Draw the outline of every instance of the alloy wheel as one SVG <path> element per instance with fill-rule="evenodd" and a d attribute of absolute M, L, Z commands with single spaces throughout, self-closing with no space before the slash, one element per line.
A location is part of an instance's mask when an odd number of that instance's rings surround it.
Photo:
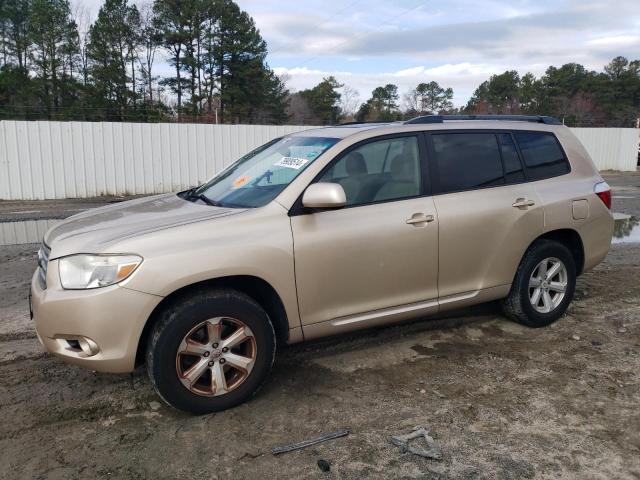
<path fill-rule="evenodd" d="M 201 322 L 188 332 L 183 339 L 176 354 L 176 371 L 181 382 L 190 392 L 203 396 L 217 396 L 226 394 L 236 389 L 247 379 L 255 363 L 257 350 L 255 338 L 250 328 L 240 320 L 228 317 L 216 317 Z"/>
<path fill-rule="evenodd" d="M 553 257 L 549 257 L 541 261 L 534 269 L 530 277 L 528 288 L 529 299 L 531 304 L 535 310 L 541 313 L 550 313 L 560 305 L 564 298 L 568 283 L 568 275 L 566 267 L 560 259 Z"/>

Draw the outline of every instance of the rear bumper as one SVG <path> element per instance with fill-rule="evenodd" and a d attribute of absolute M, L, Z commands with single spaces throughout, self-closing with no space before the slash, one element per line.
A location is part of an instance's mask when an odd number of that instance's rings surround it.
<path fill-rule="evenodd" d="M 589 222 L 580 226 L 578 231 L 582 240 L 585 258 L 583 271 L 589 271 L 601 262 L 602 262 L 610 250 L 614 227 L 614 219 L 607 210 L 606 213 L 600 215 L 596 218 Z"/>
<path fill-rule="evenodd" d="M 61 288 L 58 275 L 58 261 L 52 260 L 49 264 L 47 275 L 47 290 L 42 290 L 35 273 L 31 283 L 31 309 L 38 337 L 46 349 L 68 362 L 98 371 L 118 373 L 131 372 L 134 368 L 138 343 L 145 324 L 154 309 L 163 298 L 132 290 L 117 285 L 93 290 L 65 290 Z"/>

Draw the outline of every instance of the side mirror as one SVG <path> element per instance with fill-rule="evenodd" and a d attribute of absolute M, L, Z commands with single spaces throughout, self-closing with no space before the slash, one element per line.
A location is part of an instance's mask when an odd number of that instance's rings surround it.
<path fill-rule="evenodd" d="M 311 184 L 306 190 L 302 198 L 303 207 L 316 209 L 321 208 L 339 208 L 346 205 L 346 195 L 342 185 L 335 183 L 325 183 L 321 182 L 319 183 Z"/>

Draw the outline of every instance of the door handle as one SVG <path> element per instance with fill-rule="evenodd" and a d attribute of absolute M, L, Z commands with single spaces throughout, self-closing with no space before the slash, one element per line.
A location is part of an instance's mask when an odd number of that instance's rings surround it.
<path fill-rule="evenodd" d="M 417 225 L 426 223 L 434 221 L 434 216 L 432 215 L 426 215 L 422 213 L 415 213 L 410 218 L 406 220 L 406 223 L 412 225 Z"/>
<path fill-rule="evenodd" d="M 535 204 L 534 200 L 529 200 L 525 198 L 518 198 L 512 205 L 513 207 L 521 209 L 526 209 L 527 207 L 534 206 Z"/>

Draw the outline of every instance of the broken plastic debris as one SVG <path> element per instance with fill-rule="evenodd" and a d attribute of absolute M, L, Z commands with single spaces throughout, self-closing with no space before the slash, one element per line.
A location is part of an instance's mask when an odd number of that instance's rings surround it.
<path fill-rule="evenodd" d="M 442 453 L 440 447 L 436 444 L 435 440 L 431 437 L 426 429 L 422 427 L 416 427 L 413 432 L 405 435 L 391 437 L 391 443 L 399 447 L 402 453 L 410 453 L 427 458 L 438 460 L 442 460 Z M 419 438 L 423 438 L 426 444 L 427 449 L 412 446 L 409 442 Z"/>

